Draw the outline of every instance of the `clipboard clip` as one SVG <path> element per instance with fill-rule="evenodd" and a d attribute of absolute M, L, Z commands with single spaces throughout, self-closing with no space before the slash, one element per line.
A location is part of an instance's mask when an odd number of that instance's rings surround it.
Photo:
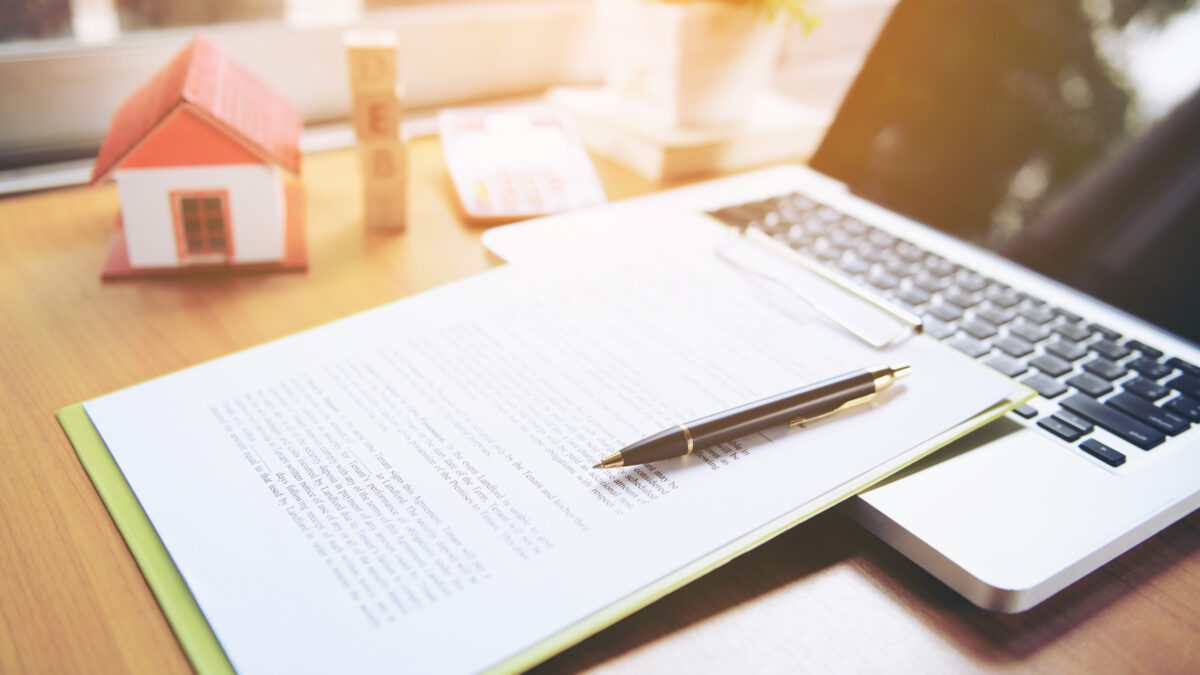
<path fill-rule="evenodd" d="M 873 348 L 885 349 L 924 331 L 921 318 L 893 304 L 884 298 L 755 228 L 730 228 L 730 235 L 719 242 L 715 252 L 718 257 L 746 272 L 782 285 L 823 316 Z"/>

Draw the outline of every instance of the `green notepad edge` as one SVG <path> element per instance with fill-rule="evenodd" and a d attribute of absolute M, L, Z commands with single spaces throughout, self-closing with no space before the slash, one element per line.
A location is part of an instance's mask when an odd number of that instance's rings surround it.
<path fill-rule="evenodd" d="M 136 497 L 81 404 L 76 404 L 60 409 L 56 416 L 72 444 L 74 449 L 148 583 L 193 668 L 202 675 L 231 675 L 235 672 L 215 635 Z"/>
<path fill-rule="evenodd" d="M 201 675 L 228 675 L 235 672 L 216 636 L 115 461 L 80 403 L 59 409 L 56 416 L 128 546 L 194 670 Z M 509 657 L 488 669 L 487 673 L 521 672 L 580 642 L 711 571 L 916 462 L 940 448 L 997 419 L 1037 395 L 1032 389 L 1022 386 L 1007 399 L 867 473 L 737 539 L 631 595 Z"/>

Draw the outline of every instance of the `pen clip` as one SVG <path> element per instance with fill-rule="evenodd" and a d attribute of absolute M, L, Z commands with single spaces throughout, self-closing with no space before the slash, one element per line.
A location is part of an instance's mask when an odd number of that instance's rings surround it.
<path fill-rule="evenodd" d="M 756 228 L 747 228 L 744 232 L 731 228 L 731 236 L 717 245 L 716 255 L 739 269 L 782 285 L 823 316 L 872 347 L 883 350 L 923 331 L 920 318 L 837 273 L 830 270 Z M 771 254 L 766 258 L 755 253 Z M 772 271 L 771 259 L 777 263 Z"/>
<path fill-rule="evenodd" d="M 860 397 L 848 400 L 832 410 L 809 417 L 798 416 L 789 421 L 789 427 L 794 427 L 809 422 L 821 419 L 847 409 L 853 407 L 868 403 L 875 398 L 876 393 L 870 393 Z"/>

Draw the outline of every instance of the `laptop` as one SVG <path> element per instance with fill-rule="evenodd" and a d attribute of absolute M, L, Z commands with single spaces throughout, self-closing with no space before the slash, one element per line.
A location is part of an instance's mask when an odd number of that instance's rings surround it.
<path fill-rule="evenodd" d="M 703 212 L 738 228 L 760 230 L 837 274 L 922 317 L 924 332 L 1038 391 L 1035 400 L 854 499 L 847 506 L 857 521 L 976 605 L 994 611 L 1019 612 L 1036 605 L 1200 506 L 1200 51 L 1200 8 L 1193 3 L 899 0 L 809 164 L 773 167 L 582 211 L 490 230 L 483 243 L 503 259 L 518 260 L 590 236 L 625 237 L 631 247 L 675 212 Z"/>

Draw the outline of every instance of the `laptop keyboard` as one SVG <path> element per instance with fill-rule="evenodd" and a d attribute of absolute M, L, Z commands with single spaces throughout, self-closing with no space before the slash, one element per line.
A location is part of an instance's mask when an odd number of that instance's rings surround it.
<path fill-rule="evenodd" d="M 741 229 L 755 228 L 873 290 L 922 318 L 926 333 L 1036 390 L 1048 406 L 1021 405 L 1014 413 L 1112 467 L 1123 465 L 1129 452 L 1152 449 L 1189 430 L 1192 422 L 1200 423 L 1200 367 L 1148 345 L 957 264 L 797 193 L 719 209 L 710 215 Z M 1121 440 L 1113 446 L 1091 436 L 1098 426 Z M 1055 403 L 1059 408 L 1039 418 L 1038 408 L 1051 409 Z"/>

